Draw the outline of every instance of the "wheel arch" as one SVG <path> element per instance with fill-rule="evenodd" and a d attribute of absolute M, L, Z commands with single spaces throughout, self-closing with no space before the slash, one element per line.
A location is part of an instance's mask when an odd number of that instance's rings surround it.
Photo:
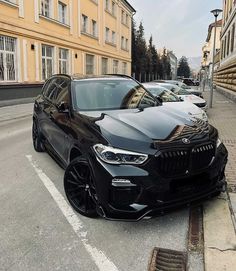
<path fill-rule="evenodd" d="M 82 155 L 82 152 L 76 147 L 72 147 L 72 149 L 70 151 L 69 159 L 69 163 L 76 158 Z"/>

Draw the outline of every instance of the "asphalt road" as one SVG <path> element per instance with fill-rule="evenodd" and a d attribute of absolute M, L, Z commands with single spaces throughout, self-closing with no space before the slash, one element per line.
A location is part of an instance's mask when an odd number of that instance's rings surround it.
<path fill-rule="evenodd" d="M 0 258 L 0 270 L 22 270 L 26 271 L 45 270 L 116 271 L 146 271 L 152 249 L 156 246 L 166 248 L 186 251 L 189 210 L 186 208 L 164 216 L 148 220 L 133 223 L 129 222 L 113 222 L 102 219 L 89 219 L 73 212 L 66 200 L 63 188 L 63 176 L 64 172 L 47 153 L 36 153 L 32 147 L 31 132 L 32 118 L 22 113 L 22 118 L 16 111 L 16 107 L 9 108 L 7 117 L 0 119 Z M 30 109 L 30 105 L 27 105 L 26 111 Z M 0 111 L 1 117 L 5 114 Z"/>

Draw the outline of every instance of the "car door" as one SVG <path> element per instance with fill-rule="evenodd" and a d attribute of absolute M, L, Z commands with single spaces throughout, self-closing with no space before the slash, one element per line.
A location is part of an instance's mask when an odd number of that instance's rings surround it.
<path fill-rule="evenodd" d="M 68 126 L 70 122 L 70 113 L 69 109 L 70 99 L 69 91 L 70 85 L 70 79 L 63 76 L 59 76 L 55 82 L 56 88 L 53 96 L 52 103 L 50 108 L 49 117 L 51 123 L 50 132 L 51 145 L 56 152 L 64 162 L 67 162 L 67 156 L 69 145 Z"/>
<path fill-rule="evenodd" d="M 51 144 L 52 140 L 52 124 L 50 118 L 50 114 L 52 106 L 53 99 L 56 89 L 56 82 L 57 78 L 55 77 L 53 77 L 46 82 L 44 87 L 43 90 L 42 96 L 42 100 L 40 103 L 41 110 L 40 123 L 40 127 L 43 134 L 47 141 L 47 142 Z"/>

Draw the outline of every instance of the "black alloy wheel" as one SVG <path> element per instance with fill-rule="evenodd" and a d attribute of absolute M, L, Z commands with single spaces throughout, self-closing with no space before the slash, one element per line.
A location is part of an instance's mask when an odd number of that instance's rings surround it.
<path fill-rule="evenodd" d="M 86 159 L 82 158 L 75 158 L 69 165 L 66 169 L 64 177 L 64 187 L 67 198 L 70 203 L 75 210 L 79 213 L 87 217 L 97 217 L 98 215 L 96 209 L 96 202 L 97 198 L 96 195 L 96 191 L 90 166 Z"/>
<path fill-rule="evenodd" d="M 43 152 L 45 150 L 44 147 L 43 143 L 42 136 L 39 131 L 38 125 L 36 120 L 33 120 L 32 131 L 32 136 L 33 144 L 35 151 L 39 152 Z"/>

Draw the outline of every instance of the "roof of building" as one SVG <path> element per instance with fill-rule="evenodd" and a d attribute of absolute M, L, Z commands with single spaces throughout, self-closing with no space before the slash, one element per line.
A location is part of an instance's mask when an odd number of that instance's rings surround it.
<path fill-rule="evenodd" d="M 208 33 L 206 41 L 207 42 L 210 40 L 212 31 L 215 25 L 215 21 L 214 23 L 211 23 L 208 28 Z M 216 23 L 216 27 L 221 27 L 222 25 L 222 18 L 220 21 L 219 19 Z"/>
<path fill-rule="evenodd" d="M 127 0 L 123 0 L 123 2 L 133 11 L 131 12 L 136 12 L 136 10 L 131 6 Z"/>

